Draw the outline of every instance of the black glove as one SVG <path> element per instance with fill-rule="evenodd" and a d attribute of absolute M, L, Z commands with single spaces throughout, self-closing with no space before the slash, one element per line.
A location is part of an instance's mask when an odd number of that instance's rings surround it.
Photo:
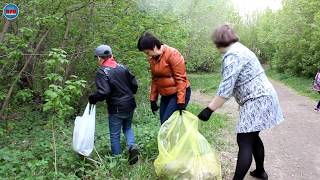
<path fill-rule="evenodd" d="M 157 101 L 151 101 L 151 109 L 153 114 L 155 114 L 155 113 L 159 108 L 159 107 L 156 102 Z"/>
<path fill-rule="evenodd" d="M 96 104 L 98 101 L 95 95 L 93 94 L 91 95 L 90 95 L 88 99 L 90 104 Z"/>
<path fill-rule="evenodd" d="M 208 107 L 204 109 L 198 114 L 198 118 L 203 121 L 208 121 L 211 115 L 214 111 L 213 111 Z"/>
<path fill-rule="evenodd" d="M 178 106 L 177 110 L 179 110 L 180 114 L 181 116 L 182 114 L 182 110 L 185 110 L 186 109 L 185 104 L 181 103 L 179 103 Z"/>

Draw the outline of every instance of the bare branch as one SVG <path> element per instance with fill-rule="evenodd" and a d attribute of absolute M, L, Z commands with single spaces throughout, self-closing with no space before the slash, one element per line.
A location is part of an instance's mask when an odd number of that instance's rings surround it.
<path fill-rule="evenodd" d="M 84 8 L 93 3 L 95 2 L 92 1 L 88 1 L 87 3 L 83 4 L 83 5 L 70 10 L 66 10 L 64 14 L 62 15 L 64 16 L 68 14 L 70 14 L 74 12 L 78 11 Z"/>

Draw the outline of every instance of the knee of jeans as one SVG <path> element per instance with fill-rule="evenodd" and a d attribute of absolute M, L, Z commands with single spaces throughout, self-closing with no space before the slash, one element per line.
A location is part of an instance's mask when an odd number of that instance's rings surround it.
<path fill-rule="evenodd" d="M 120 138 L 120 133 L 122 132 L 119 131 L 117 132 L 110 132 L 110 137 L 113 138 Z"/>

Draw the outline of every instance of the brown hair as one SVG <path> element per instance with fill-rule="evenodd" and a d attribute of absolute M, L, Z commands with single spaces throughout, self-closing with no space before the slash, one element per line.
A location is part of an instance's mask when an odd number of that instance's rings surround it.
<path fill-rule="evenodd" d="M 230 25 L 226 24 L 221 26 L 216 29 L 215 30 L 212 36 L 212 39 L 217 48 L 226 47 L 227 47 L 232 44 L 239 41 L 239 37 Z"/>

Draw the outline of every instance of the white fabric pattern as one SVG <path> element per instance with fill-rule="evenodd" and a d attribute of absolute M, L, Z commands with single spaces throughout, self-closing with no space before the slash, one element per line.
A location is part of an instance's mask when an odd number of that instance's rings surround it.
<path fill-rule="evenodd" d="M 217 95 L 228 99 L 233 95 L 240 106 L 240 118 L 238 123 L 236 133 L 243 133 L 259 131 L 273 127 L 278 124 L 283 120 L 283 117 L 277 94 L 272 85 L 267 78 L 263 69 L 255 54 L 239 42 L 230 45 L 230 49 L 223 55 L 222 70 L 222 80 L 217 91 Z"/>

